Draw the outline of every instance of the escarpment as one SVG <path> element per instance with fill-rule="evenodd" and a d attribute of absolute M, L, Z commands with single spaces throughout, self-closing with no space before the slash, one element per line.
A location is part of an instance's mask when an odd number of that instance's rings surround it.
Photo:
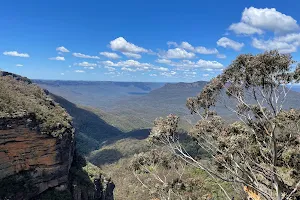
<path fill-rule="evenodd" d="M 0 74 L 0 189 L 0 199 L 8 199 L 12 200 L 17 199 L 29 199 L 36 196 L 50 188 L 56 187 L 61 189 L 67 186 L 69 170 L 73 161 L 74 143 L 74 131 L 71 118 L 65 110 L 48 97 L 42 89 L 35 85 L 29 80 L 13 74 L 2 72 Z"/>

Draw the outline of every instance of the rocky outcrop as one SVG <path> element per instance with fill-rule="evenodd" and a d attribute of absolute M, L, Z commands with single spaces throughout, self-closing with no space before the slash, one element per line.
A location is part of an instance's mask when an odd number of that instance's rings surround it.
<path fill-rule="evenodd" d="M 68 180 L 68 173 L 71 165 L 74 145 L 72 133 L 73 130 L 65 130 L 70 133 L 66 133 L 62 139 L 39 133 L 39 132 L 34 125 L 35 123 L 31 116 L 25 116 L 20 118 L 0 119 L 0 181 L 1 195 L 0 199 L 8 198 L 11 199 L 27 199 L 41 193 L 49 188 L 58 186 L 62 184 L 66 184 Z M 23 190 L 20 184 L 23 178 L 25 183 Z M 16 185 L 18 189 L 16 190 Z"/>
<path fill-rule="evenodd" d="M 0 71 L 0 200 L 25 200 L 29 199 L 34 200 L 55 199 L 72 200 L 113 200 L 113 195 L 114 185 L 112 181 L 104 178 L 98 179 L 94 178 L 100 175 L 100 169 L 92 164 L 87 162 L 79 155 L 75 155 L 74 129 L 70 115 L 58 104 L 51 99 L 47 92 L 43 90 L 26 78 L 10 73 Z"/>
<path fill-rule="evenodd" d="M 87 161 L 81 156 L 76 153 L 75 154 L 74 158 L 70 172 L 69 181 L 69 186 L 72 196 L 72 200 L 114 200 L 113 193 L 115 186 L 112 180 L 101 173 L 101 169 Z"/>
<path fill-rule="evenodd" d="M 73 160 L 74 145 L 74 130 L 70 116 L 66 113 L 64 109 L 54 102 L 39 88 L 26 79 L 19 76 L 1 72 L 0 75 L 0 200 L 8 199 L 13 200 L 25 200 L 34 197 L 50 188 L 58 187 L 56 188 L 63 190 L 68 183 L 68 176 L 70 167 Z"/>

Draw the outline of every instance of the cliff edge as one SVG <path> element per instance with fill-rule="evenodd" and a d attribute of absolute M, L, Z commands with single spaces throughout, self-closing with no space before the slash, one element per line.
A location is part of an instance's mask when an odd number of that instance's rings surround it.
<path fill-rule="evenodd" d="M 43 90 L 26 78 L 6 72 L 0 72 L 0 171 L 0 200 L 5 199 L 29 199 L 51 188 L 57 187 L 59 189 L 67 188 L 69 170 L 73 161 L 74 145 L 74 129 L 72 125 L 72 120 L 68 113 L 48 96 Z"/>

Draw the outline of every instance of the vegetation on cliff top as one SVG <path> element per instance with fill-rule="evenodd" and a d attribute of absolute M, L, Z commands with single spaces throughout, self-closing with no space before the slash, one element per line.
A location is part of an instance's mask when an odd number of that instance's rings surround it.
<path fill-rule="evenodd" d="M 43 89 L 32 83 L 26 79 L 21 79 L 13 75 L 1 73 L 0 80 L 0 118 L 15 118 L 22 117 L 28 115 L 33 115 L 38 123 L 38 127 L 42 134 L 48 134 L 54 137 L 62 137 L 62 134 L 68 132 L 72 133 L 71 118 L 67 112 L 50 98 L 46 94 Z"/>
<path fill-rule="evenodd" d="M 300 110 L 295 108 L 285 109 L 284 106 L 290 90 L 290 85 L 298 84 L 300 80 L 300 65 L 296 65 L 289 54 L 281 54 L 277 51 L 269 51 L 256 55 L 246 54 L 238 56 L 223 73 L 210 81 L 196 97 L 188 98 L 186 105 L 192 113 L 202 117 L 189 132 L 189 136 L 195 140 L 201 148 L 210 155 L 211 161 L 196 158 L 190 155 L 180 143 L 178 128 L 179 117 L 171 114 L 166 118 L 160 118 L 155 121 L 155 125 L 150 134 L 149 139 L 153 144 L 165 146 L 171 152 L 186 163 L 205 171 L 212 179 L 224 181 L 236 188 L 243 189 L 249 199 L 288 200 L 295 200 L 300 198 L 300 139 Z M 230 124 L 226 122 L 219 116 L 215 107 L 217 102 L 221 103 L 238 117 L 239 121 Z M 228 199 L 232 200 L 232 195 L 222 185 L 218 185 Z M 143 168 L 144 162 L 138 162 Z M 227 99 L 233 102 L 224 101 Z"/>

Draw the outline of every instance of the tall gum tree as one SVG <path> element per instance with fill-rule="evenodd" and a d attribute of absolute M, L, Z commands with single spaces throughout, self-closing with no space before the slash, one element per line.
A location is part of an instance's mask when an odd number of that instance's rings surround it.
<path fill-rule="evenodd" d="M 284 105 L 289 95 L 292 85 L 299 83 L 300 75 L 300 69 L 289 54 L 281 54 L 275 50 L 256 55 L 246 54 L 238 56 L 223 73 L 210 81 L 196 97 L 188 98 L 186 104 L 191 113 L 200 116 L 200 120 L 194 125 L 189 134 L 209 155 L 210 159 L 197 159 L 188 154 L 180 142 L 177 130 L 179 117 L 170 114 L 166 119 L 161 118 L 157 119 L 149 137 L 152 142 L 159 143 L 169 147 L 170 151 L 191 165 L 204 170 L 214 179 L 232 183 L 233 187 L 240 186 L 253 199 L 284 200 L 300 198 L 300 111 L 292 108 L 286 109 Z M 221 104 L 235 114 L 238 120 L 230 124 L 218 116 L 215 108 L 216 104 Z M 231 198 L 223 187 L 219 185 L 229 200 Z"/>

